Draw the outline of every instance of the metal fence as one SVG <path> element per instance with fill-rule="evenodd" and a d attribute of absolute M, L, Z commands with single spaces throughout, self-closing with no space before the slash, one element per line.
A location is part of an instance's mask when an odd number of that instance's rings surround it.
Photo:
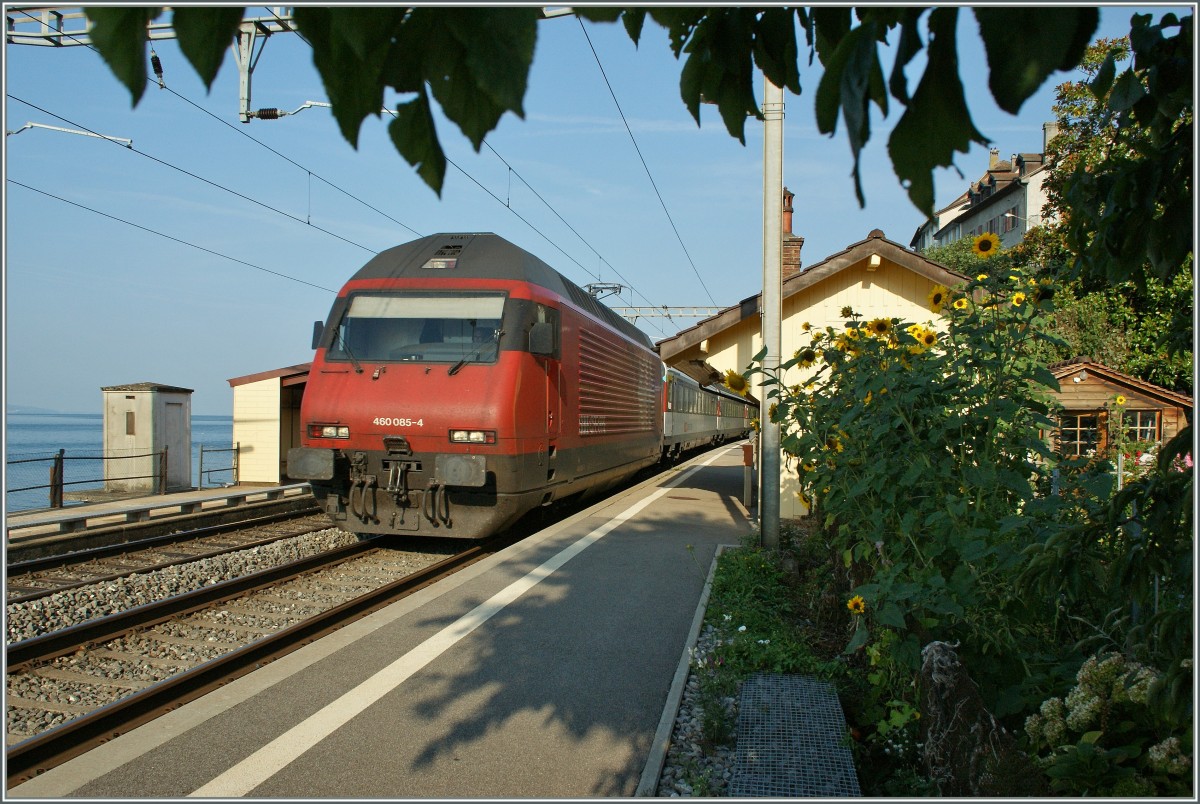
<path fill-rule="evenodd" d="M 166 493 L 168 448 L 161 451 L 103 455 L 87 450 L 71 455 L 64 448 L 52 453 L 29 453 L 6 458 L 6 511 L 25 511 L 44 508 L 61 508 L 73 502 L 132 498 Z M 236 485 L 238 481 L 238 458 L 240 445 L 235 443 L 230 447 L 214 447 L 198 444 L 193 452 L 192 470 L 199 459 L 198 475 L 193 475 L 199 488 Z M 223 460 L 213 455 L 225 455 Z"/>
<path fill-rule="evenodd" d="M 204 488 L 207 482 L 223 486 L 236 485 L 239 480 L 239 468 L 240 442 L 236 442 L 229 448 L 206 447 L 201 443 L 199 453 L 198 488 Z M 205 468 L 205 455 L 229 454 L 229 461 L 220 461 L 230 465 L 211 468 L 212 459 L 209 460 L 210 468 Z M 219 479 L 214 481 L 209 475 L 227 474 L 228 480 L 224 482 Z"/>

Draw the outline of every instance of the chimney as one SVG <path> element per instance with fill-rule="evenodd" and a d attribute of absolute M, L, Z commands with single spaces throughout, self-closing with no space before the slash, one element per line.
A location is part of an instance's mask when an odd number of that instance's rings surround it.
<path fill-rule="evenodd" d="M 1043 154 L 1048 153 L 1050 141 L 1059 134 L 1059 124 L 1056 122 L 1048 122 L 1043 125 L 1043 132 L 1044 136 L 1043 145 Z"/>
<path fill-rule="evenodd" d="M 999 160 L 999 153 L 998 148 L 992 147 L 989 152 L 989 171 L 995 168 Z"/>
<path fill-rule="evenodd" d="M 801 272 L 801 258 L 800 254 L 805 238 L 793 234 L 793 203 L 794 195 L 785 186 L 783 192 L 781 274 L 781 280 L 785 281 Z"/>

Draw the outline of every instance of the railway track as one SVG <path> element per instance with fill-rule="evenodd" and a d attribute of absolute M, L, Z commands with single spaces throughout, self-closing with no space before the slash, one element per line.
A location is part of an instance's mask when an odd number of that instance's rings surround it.
<path fill-rule="evenodd" d="M 122 733 L 400 598 L 514 541 L 512 536 L 501 541 L 414 551 L 380 546 L 378 541 L 357 542 L 307 558 L 8 645 L 7 652 L 7 782 L 10 787 Z"/>
<path fill-rule="evenodd" d="M 139 572 L 148 572 L 267 544 L 329 527 L 328 518 L 321 514 L 300 515 L 285 513 L 185 531 L 107 546 L 68 552 L 59 555 L 8 564 L 6 568 L 6 603 L 11 604 L 28 602 L 62 591 L 111 580 Z"/>

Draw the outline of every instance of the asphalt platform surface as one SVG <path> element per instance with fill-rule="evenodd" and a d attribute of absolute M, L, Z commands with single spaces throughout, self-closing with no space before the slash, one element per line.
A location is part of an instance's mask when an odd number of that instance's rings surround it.
<path fill-rule="evenodd" d="M 739 543 L 754 530 L 743 502 L 742 449 L 737 445 L 706 452 L 663 476 L 630 488 L 440 582 L 7 792 L 7 798 L 498 798 L 631 797 L 654 761 L 656 737 L 702 601 L 706 577 L 719 545 Z"/>

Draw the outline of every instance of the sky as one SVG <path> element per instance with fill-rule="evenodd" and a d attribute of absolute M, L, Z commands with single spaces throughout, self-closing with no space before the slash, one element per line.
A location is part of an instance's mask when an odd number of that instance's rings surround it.
<path fill-rule="evenodd" d="M 30 123 L 131 139 L 133 146 L 37 126 L 6 135 L 4 152 L 4 395 L 6 406 L 66 412 L 100 413 L 104 386 L 151 381 L 193 389 L 193 415 L 232 415 L 230 379 L 311 360 L 312 322 L 324 319 L 339 287 L 377 252 L 434 232 L 493 231 L 543 259 L 578 284 L 621 284 L 626 290 L 603 300 L 611 306 L 727 307 L 762 291 L 762 124 L 748 120 L 745 146 L 727 133 L 714 107 L 703 107 L 698 126 L 678 95 L 679 69 L 664 31 L 648 22 L 638 47 L 619 24 L 592 24 L 567 16 L 541 21 L 522 119 L 507 113 L 478 154 L 455 126 L 438 117 L 438 131 L 451 165 L 440 198 L 393 149 L 384 119 L 367 118 L 356 150 L 341 136 L 327 108 L 311 107 L 274 121 L 238 122 L 238 72 L 230 54 L 208 92 L 172 40 L 155 41 L 167 89 L 149 86 L 137 107 L 97 53 L 86 47 L 56 48 L 5 44 L 6 133 Z M 894 103 L 887 119 L 874 112 L 872 138 L 860 158 L 867 206 L 859 208 L 851 176 L 853 159 L 841 125 L 833 138 L 817 133 L 813 108 L 820 64 L 801 59 L 801 95 L 785 94 L 783 183 L 795 194 L 793 232 L 804 237 L 803 264 L 812 265 L 879 230 L 905 247 L 923 219 L 899 185 L 886 154 L 886 139 L 901 110 Z M 986 88 L 986 63 L 972 14 L 960 14 L 961 71 L 974 124 L 1001 153 L 1040 152 L 1057 85 L 1077 76 L 1056 72 L 1015 116 L 999 111 Z M 326 100 L 308 45 L 293 33 L 267 39 L 253 75 L 251 107 L 296 110 L 307 102 Z M 987 169 L 988 149 L 977 145 L 935 176 L 936 205 L 948 204 Z M 1163 7 L 1103 6 L 1097 37 L 1125 35 L 1131 14 Z M 695 317 L 639 318 L 637 324 L 656 342 L 696 323 Z M 907 69 L 911 90 L 924 62 L 919 58 Z"/>

